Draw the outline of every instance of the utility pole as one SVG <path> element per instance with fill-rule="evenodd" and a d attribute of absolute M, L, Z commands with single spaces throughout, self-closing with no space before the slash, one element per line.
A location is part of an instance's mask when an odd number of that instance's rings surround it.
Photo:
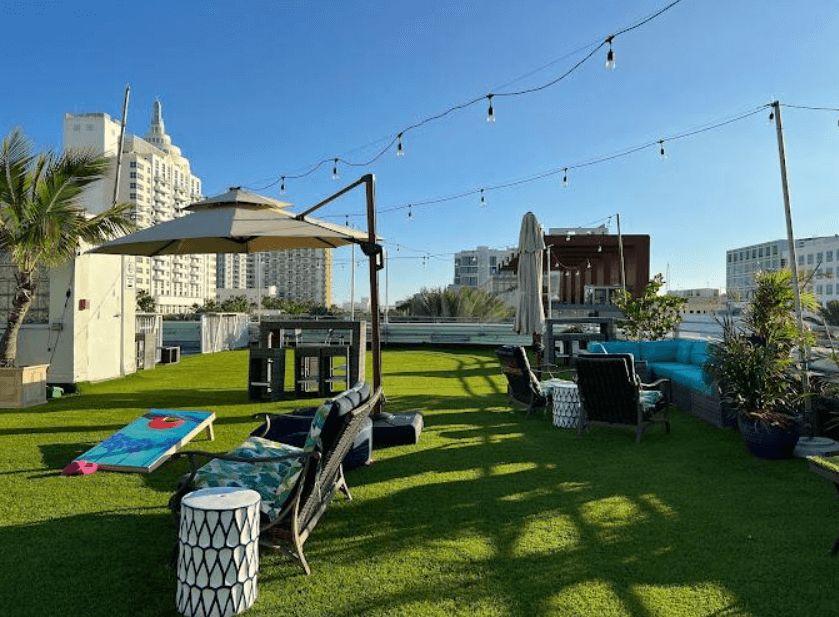
<path fill-rule="evenodd" d="M 619 249 L 620 263 L 621 285 L 622 291 L 626 293 L 626 278 L 625 271 L 624 250 L 620 222 L 620 217 L 619 213 L 616 213 L 616 218 L 618 237 Z"/>
<path fill-rule="evenodd" d="M 799 286 L 798 267 L 792 220 L 785 152 L 785 148 L 780 103 L 776 100 L 771 104 L 775 121 L 779 154 L 781 178 L 784 202 L 791 272 L 797 323 L 799 330 L 803 332 L 804 327 Z M 802 386 L 805 396 L 804 400 L 805 410 L 805 425 L 812 438 L 814 429 L 811 416 L 811 402 L 808 394 L 810 390 L 807 362 L 808 355 L 805 342 L 802 338 L 799 344 L 799 356 L 801 364 L 802 378 Z"/>

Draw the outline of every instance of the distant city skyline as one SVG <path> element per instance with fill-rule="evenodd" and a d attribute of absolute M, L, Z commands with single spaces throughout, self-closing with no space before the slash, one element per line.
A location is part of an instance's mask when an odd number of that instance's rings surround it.
<path fill-rule="evenodd" d="M 522 216 L 532 210 L 545 228 L 599 225 L 619 212 L 624 233 L 651 235 L 651 273 L 670 271 L 670 288 L 725 287 L 726 250 L 786 237 L 775 131 L 763 106 L 775 99 L 792 106 L 839 107 L 839 88 L 830 67 L 839 19 L 839 5 L 829 0 L 767 4 L 759 1 L 683 0 L 657 18 L 614 38 L 615 70 L 605 71 L 604 39 L 668 6 L 668 0 L 495 3 L 437 1 L 419 5 L 366 1 L 346 5 L 324 2 L 266 4 L 149 2 L 127 7 L 88 2 L 48 5 L 18 3 L 4 8 L 8 66 L 23 66 L 13 90 L 0 100 L 0 133 L 20 125 L 39 147 L 60 146 L 63 113 L 103 112 L 120 119 L 124 85 L 132 85 L 127 131 L 143 135 L 153 101 L 159 97 L 207 197 L 238 185 L 294 203 L 293 210 L 302 211 L 368 171 L 377 174 L 378 231 L 386 243 L 388 296 L 381 299 L 392 304 L 424 287 L 444 287 L 452 282 L 454 253 L 479 246 L 501 249 L 515 245 Z M 839 151 L 838 113 L 783 107 L 795 233 L 801 238 L 834 234 L 836 158 Z M 350 194 L 317 213 L 324 218 L 363 227 L 363 196 Z M 334 303 L 350 300 L 350 248 L 334 253 Z M 403 156 L 395 156 L 399 131 L 491 92 L 495 122 L 486 122 L 488 98 L 403 134 Z M 357 250 L 356 297 L 366 294 L 366 260 Z M 562 76 L 593 51 L 591 59 L 553 86 L 540 88 Z M 39 54 L 31 53 L 33 27 L 38 27 Z M 347 166 L 369 161 L 391 142 L 394 146 L 369 165 Z M 331 180 L 334 157 L 340 180 Z M 70 48 L 76 61 L 60 60 Z"/>

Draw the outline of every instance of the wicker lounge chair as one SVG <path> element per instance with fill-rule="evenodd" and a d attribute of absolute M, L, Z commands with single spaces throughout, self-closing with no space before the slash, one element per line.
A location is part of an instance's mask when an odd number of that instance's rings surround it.
<path fill-rule="evenodd" d="M 593 425 L 621 427 L 634 430 L 638 443 L 644 431 L 655 423 L 664 423 L 667 434 L 671 431 L 667 414 L 669 407 L 669 380 L 661 379 L 651 384 L 642 384 L 635 372 L 632 354 L 587 354 L 578 356 L 575 366 L 577 370 L 577 382 L 581 404 L 581 420 L 578 426 L 578 434 Z"/>
<path fill-rule="evenodd" d="M 336 398 L 325 401 L 314 414 L 303 448 L 277 442 L 253 435 L 228 455 L 199 451 L 182 451 L 176 456 L 188 456 L 191 472 L 181 481 L 179 490 L 170 498 L 170 509 L 179 516 L 181 497 L 198 488 L 223 486 L 254 489 L 261 495 L 261 517 L 260 544 L 282 552 L 298 563 L 307 575 L 311 572 L 303 551 L 304 544 L 338 490 L 352 498 L 343 474 L 342 461 L 352 446 L 356 433 L 382 396 L 381 387 L 366 400 L 347 407 L 346 400 L 359 395 L 358 390 L 367 384 L 343 392 Z M 209 458 L 209 462 L 199 468 L 196 462 L 197 458 Z"/>
<path fill-rule="evenodd" d="M 539 408 L 547 406 L 547 398 L 531 368 L 523 347 L 505 345 L 496 348 L 495 352 L 508 383 L 508 395 L 510 403 L 514 403 L 527 408 L 528 414 Z"/>

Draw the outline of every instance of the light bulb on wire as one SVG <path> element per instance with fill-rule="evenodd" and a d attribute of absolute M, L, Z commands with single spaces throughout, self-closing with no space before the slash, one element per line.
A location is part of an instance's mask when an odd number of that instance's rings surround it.
<path fill-rule="evenodd" d="M 597 252 L 600 253 L 602 252 L 602 245 L 599 244 L 597 247 Z"/>
<path fill-rule="evenodd" d="M 286 193 L 285 184 L 285 176 L 282 176 L 281 179 L 280 194 L 284 194 Z"/>
<path fill-rule="evenodd" d="M 338 162 L 338 158 L 335 158 L 334 161 L 333 165 L 332 178 L 333 180 L 337 180 L 339 179 L 339 175 L 337 167 Z"/>
<path fill-rule="evenodd" d="M 606 58 L 605 68 L 610 71 L 615 69 L 615 56 L 612 47 L 613 36 L 609 36 L 607 40 L 609 47 Z"/>
<path fill-rule="evenodd" d="M 494 109 L 492 103 L 493 94 L 487 94 L 488 103 L 488 107 L 486 121 L 490 123 L 494 123 L 496 119 L 495 116 Z"/>
<path fill-rule="evenodd" d="M 567 188 L 569 184 L 568 181 L 568 175 L 567 177 L 568 168 L 564 168 L 563 183 L 563 187 Z"/>
<path fill-rule="evenodd" d="M 402 133 L 398 133 L 398 139 L 396 155 L 397 157 L 401 157 L 404 156 L 404 152 L 402 140 Z"/>
<path fill-rule="evenodd" d="M 659 140 L 660 149 L 659 156 L 660 159 L 663 160 L 667 159 L 667 154 L 664 147 L 664 142 L 663 140 Z"/>
<path fill-rule="evenodd" d="M 481 208 L 486 206 L 486 203 L 485 192 L 483 188 L 480 191 L 481 196 L 480 199 L 480 204 Z"/>
<path fill-rule="evenodd" d="M 412 207 L 409 203 L 408 208 L 407 217 L 409 221 L 412 221 L 413 220 L 413 216 Z"/>

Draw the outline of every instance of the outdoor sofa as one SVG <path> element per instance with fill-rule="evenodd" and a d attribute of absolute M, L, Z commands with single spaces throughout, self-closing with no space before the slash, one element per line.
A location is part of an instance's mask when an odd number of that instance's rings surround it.
<path fill-rule="evenodd" d="M 669 379 L 671 384 L 672 403 L 710 424 L 719 427 L 730 426 L 730 422 L 723 411 L 716 385 L 705 367 L 709 360 L 710 343 L 706 341 L 681 339 L 669 339 L 657 341 L 612 341 L 590 343 L 588 349 L 588 353 L 632 353 L 636 361 L 646 362 L 647 380 L 651 381 L 663 378 Z"/>

